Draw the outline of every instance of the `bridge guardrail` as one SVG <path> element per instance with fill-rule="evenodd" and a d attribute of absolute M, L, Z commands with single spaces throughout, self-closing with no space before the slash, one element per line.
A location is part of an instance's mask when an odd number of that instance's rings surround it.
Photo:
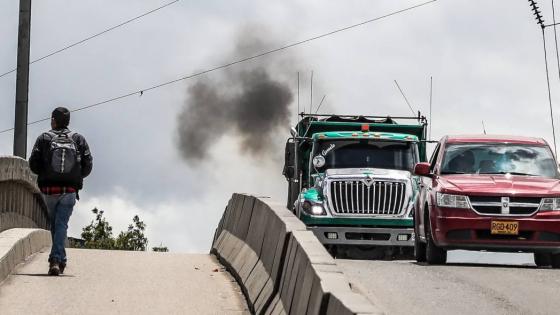
<path fill-rule="evenodd" d="M 26 160 L 18 157 L 8 156 L 0 156 L 0 232 L 13 228 L 36 228 L 49 229 L 50 225 L 47 207 L 36 183 L 36 177 L 31 171 Z"/>
<path fill-rule="evenodd" d="M 336 265 L 334 260 L 311 232 L 306 230 L 306 226 L 282 205 L 262 198 L 241 194 L 233 194 L 217 227 L 211 251 L 237 280 L 248 301 L 251 312 L 258 314 L 379 314 L 379 310 L 364 297 L 352 291 L 349 282 Z"/>

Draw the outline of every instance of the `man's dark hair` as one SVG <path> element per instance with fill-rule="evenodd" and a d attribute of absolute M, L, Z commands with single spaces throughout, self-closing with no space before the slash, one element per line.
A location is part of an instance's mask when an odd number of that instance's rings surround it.
<path fill-rule="evenodd" d="M 52 112 L 52 116 L 50 116 L 54 119 L 57 128 L 64 128 L 68 126 L 70 121 L 70 112 L 67 108 L 63 107 L 58 107 Z"/>

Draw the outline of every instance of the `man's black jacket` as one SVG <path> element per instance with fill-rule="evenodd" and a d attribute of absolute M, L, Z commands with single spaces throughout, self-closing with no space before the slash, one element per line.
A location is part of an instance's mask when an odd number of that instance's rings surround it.
<path fill-rule="evenodd" d="M 30 167 L 33 172 L 38 175 L 38 183 L 39 187 L 59 186 L 68 187 L 72 187 L 78 190 L 82 189 L 83 183 L 83 179 L 91 173 L 93 165 L 93 159 L 88 145 L 84 137 L 78 133 L 74 133 L 72 137 L 81 156 L 81 165 L 82 177 L 71 182 L 61 182 L 55 179 L 46 178 L 44 170 L 48 167 L 50 161 L 48 161 L 49 157 L 48 154 L 50 143 L 53 137 L 48 133 L 42 133 L 37 139 L 32 151 L 29 161 Z M 51 132 L 71 132 L 65 128 L 63 129 L 51 130 Z"/>

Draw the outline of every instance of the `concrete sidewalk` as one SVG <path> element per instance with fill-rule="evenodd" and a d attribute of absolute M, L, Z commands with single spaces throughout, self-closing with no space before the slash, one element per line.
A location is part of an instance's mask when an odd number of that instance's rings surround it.
<path fill-rule="evenodd" d="M 23 264 L 0 285 L 0 308 L 2 315 L 15 314 L 180 314 L 249 314 L 244 298 L 235 280 L 226 272 L 213 256 L 198 254 L 184 254 L 68 249 L 69 263 L 64 275 L 57 277 L 46 276 L 47 268 L 48 250 L 45 249 Z"/>

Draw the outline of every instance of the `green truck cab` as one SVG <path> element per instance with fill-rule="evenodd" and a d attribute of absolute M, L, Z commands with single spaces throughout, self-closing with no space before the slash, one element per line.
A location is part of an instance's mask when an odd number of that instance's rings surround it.
<path fill-rule="evenodd" d="M 328 248 L 335 248 L 339 245 L 365 245 L 412 249 L 414 242 L 413 218 L 414 202 L 419 190 L 420 180 L 413 172 L 415 164 L 426 160 L 426 119 L 422 116 L 410 117 L 356 116 L 315 115 L 301 114 L 302 118 L 292 132 L 286 144 L 284 175 L 288 181 L 288 198 L 287 205 Z M 407 124 L 400 124 L 396 121 L 407 121 Z"/>

